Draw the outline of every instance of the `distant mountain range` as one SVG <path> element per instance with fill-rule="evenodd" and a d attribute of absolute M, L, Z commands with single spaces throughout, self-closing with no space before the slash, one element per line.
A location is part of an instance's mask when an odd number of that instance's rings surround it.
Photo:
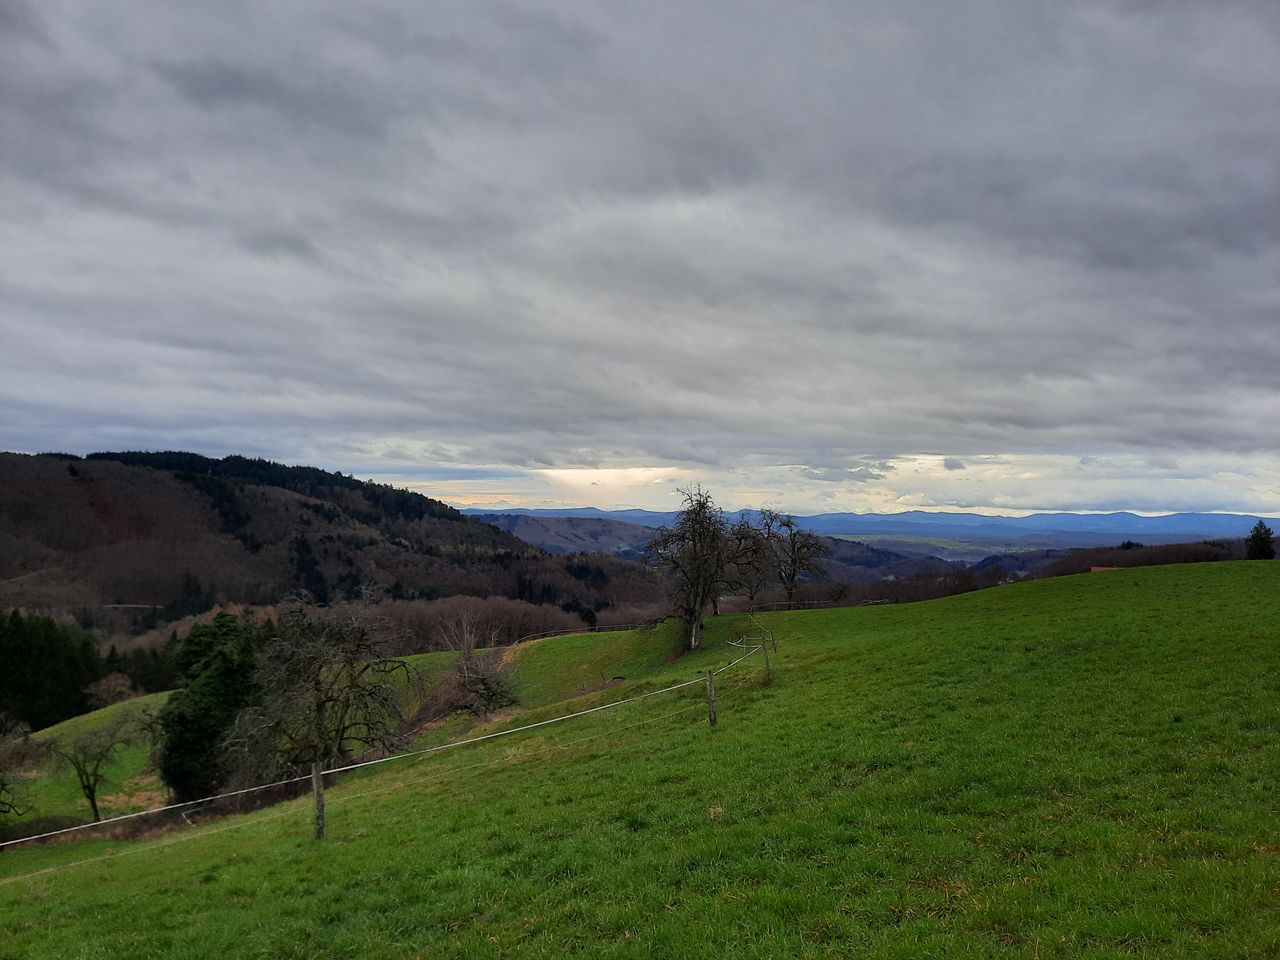
<path fill-rule="evenodd" d="M 1248 514 L 1182 513 L 1150 517 L 1124 512 L 1085 514 L 1062 512 L 1040 513 L 1022 517 L 991 516 L 969 513 L 911 511 L 892 514 L 831 513 L 796 517 L 802 527 L 827 536 L 860 540 L 898 552 L 935 554 L 948 559 L 975 561 L 991 554 L 1115 545 L 1127 540 L 1156 544 L 1244 537 L 1259 518 Z M 651 528 L 674 522 L 677 513 L 633 509 L 608 511 L 590 507 L 558 509 L 509 509 L 501 515 L 545 520 L 557 518 L 625 522 Z M 759 516 L 756 511 L 744 510 L 728 514 L 733 519 Z M 491 511 L 467 509 L 462 513 L 492 515 Z"/>
<path fill-rule="evenodd" d="M 581 551 L 610 552 L 631 559 L 642 559 L 646 542 L 653 536 L 654 527 L 610 518 L 515 514 L 471 514 L 479 519 L 553 554 L 573 553 Z M 874 547 L 847 539 L 826 538 L 832 557 L 823 563 L 826 574 L 832 580 L 848 583 L 869 583 L 888 578 L 898 579 L 924 573 L 944 573 L 954 568 L 948 561 L 914 552 L 900 552 Z"/>
<path fill-rule="evenodd" d="M 1243 537 L 1260 518 L 1252 515 L 1216 513 L 1179 513 L 1156 516 L 1143 516 L 1129 512 L 1089 514 L 1064 512 L 1038 513 L 1023 517 L 993 516 L 960 512 L 917 511 L 888 514 L 830 513 L 795 517 L 805 529 L 832 535 L 847 535 L 862 532 L 887 533 L 927 533 L 931 535 L 959 530 L 969 533 L 1039 533 L 1138 534 L 1187 537 Z M 530 517 L 562 517 L 612 520 L 655 527 L 674 522 L 678 512 L 662 512 L 637 509 L 608 510 L 586 507 L 557 509 L 515 508 L 503 510 L 500 514 Z M 732 519 L 758 517 L 758 511 L 744 510 L 726 514 Z M 468 508 L 460 512 L 471 515 L 499 513 L 491 510 Z"/>

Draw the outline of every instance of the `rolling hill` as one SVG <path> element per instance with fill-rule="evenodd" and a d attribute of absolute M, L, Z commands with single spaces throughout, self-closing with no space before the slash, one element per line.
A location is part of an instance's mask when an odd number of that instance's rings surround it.
<path fill-rule="evenodd" d="M 1245 562 L 1145 568 L 1022 583 L 926 603 L 766 615 L 777 641 L 774 684 L 765 686 L 755 660 L 722 674 L 718 684 L 719 725 L 709 728 L 699 685 L 489 742 L 363 770 L 329 791 L 329 838 L 314 842 L 306 800 L 137 841 L 85 841 L 11 850 L 0 856 L 0 943 L 12 956 L 118 957 L 264 955 L 287 957 L 920 957 L 1265 957 L 1280 953 L 1280 847 L 1276 831 L 1280 787 L 1280 626 L 1271 614 L 1280 584 L 1280 564 Z M 750 623 L 729 616 L 712 622 L 704 650 L 670 662 L 667 636 L 636 633 L 548 639 L 514 652 L 531 703 L 522 712 L 493 718 L 487 730 L 533 722 L 659 688 L 726 663 L 726 641 Z"/>
<path fill-rule="evenodd" d="M 568 517 L 516 514 L 468 514 L 476 519 L 509 533 L 528 543 L 554 554 L 581 552 L 603 552 L 638 560 L 642 558 L 646 542 L 653 537 L 654 528 L 625 521 L 590 517 Z"/>

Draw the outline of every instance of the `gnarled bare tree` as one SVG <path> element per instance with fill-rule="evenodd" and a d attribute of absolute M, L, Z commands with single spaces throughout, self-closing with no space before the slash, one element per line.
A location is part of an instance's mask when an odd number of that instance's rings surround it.
<path fill-rule="evenodd" d="M 673 526 L 660 528 L 646 546 L 646 560 L 666 573 L 668 580 L 668 595 L 674 612 L 686 626 L 689 650 L 697 649 L 704 614 L 715 602 L 724 586 L 730 551 L 728 523 L 708 492 L 699 485 L 678 491 L 683 495 L 684 507 Z"/>
<path fill-rule="evenodd" d="M 389 642 L 362 613 L 341 620 L 316 618 L 300 607 L 283 614 L 273 637 L 261 648 L 253 678 L 261 693 L 260 702 L 239 712 L 225 745 L 238 781 L 250 781 L 303 768 L 314 762 L 329 764 L 378 747 L 391 750 L 399 745 L 397 734 L 411 673 L 406 661 L 388 656 Z"/>
<path fill-rule="evenodd" d="M 797 584 L 802 576 L 822 576 L 823 570 L 819 561 L 831 556 L 831 549 L 818 535 L 800 528 L 791 514 L 784 515 L 765 508 L 761 513 L 760 527 L 766 537 L 773 556 L 774 575 L 783 589 L 788 602 L 794 601 Z"/>
<path fill-rule="evenodd" d="M 727 592 L 746 596 L 749 602 L 754 604 L 775 578 L 773 548 L 764 530 L 744 518 L 733 524 L 728 533 L 729 544 L 728 559 L 724 581 Z"/>
<path fill-rule="evenodd" d="M 456 653 L 451 670 L 443 679 L 439 690 L 440 708 L 447 710 L 466 710 L 478 716 L 484 716 L 494 711 L 518 703 L 506 655 L 511 648 L 498 649 L 499 632 L 492 628 L 486 636 L 473 612 L 465 612 L 447 625 L 441 635 L 447 647 Z"/>
<path fill-rule="evenodd" d="M 34 765 L 42 754 L 42 749 L 30 739 L 27 726 L 11 720 L 4 714 L 0 712 L 0 816 L 19 815 L 25 811 L 22 786 L 25 778 L 23 771 Z"/>
<path fill-rule="evenodd" d="M 98 803 L 99 793 L 109 779 L 112 765 L 119 751 L 132 742 L 137 730 L 132 714 L 121 712 L 105 725 L 68 741 L 54 741 L 49 748 L 58 764 L 74 772 L 83 795 L 89 804 L 93 820 L 97 823 L 101 818 Z"/>

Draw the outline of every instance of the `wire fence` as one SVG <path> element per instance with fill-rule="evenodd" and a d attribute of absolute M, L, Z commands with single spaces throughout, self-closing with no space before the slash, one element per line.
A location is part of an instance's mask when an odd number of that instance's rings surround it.
<path fill-rule="evenodd" d="M 638 629 L 647 629 L 656 626 L 659 621 L 649 621 L 641 623 L 619 624 L 601 624 L 585 627 L 576 627 L 558 630 L 540 632 L 523 636 L 512 641 L 505 646 L 514 647 L 527 642 L 555 637 L 596 633 L 619 632 Z"/>
<path fill-rule="evenodd" d="M 714 712 L 713 678 L 742 663 L 750 657 L 764 650 L 768 672 L 768 644 L 776 645 L 773 635 L 751 613 L 747 614 L 758 632 L 726 641 L 743 653 L 708 674 L 622 699 L 523 725 L 379 758 L 354 762 L 261 784 L 224 792 L 202 798 L 119 815 L 91 823 L 81 824 L 0 842 L 0 850 L 97 831 L 111 832 L 141 824 L 142 818 L 153 818 L 146 822 L 152 830 L 182 824 L 194 826 L 191 816 L 203 818 L 243 812 L 304 795 L 317 776 L 332 782 L 340 775 L 368 767 L 408 760 L 551 726 L 695 686 L 705 684 L 713 718 Z M 273 818 L 265 817 L 229 825 L 228 829 Z M 673 716 L 701 706 L 696 704 L 668 716 Z M 660 717 L 641 721 L 637 726 L 664 718 Z M 21 877 L 0 880 L 4 884 Z M 593 739 L 608 732 L 581 739 Z"/>
<path fill-rule="evenodd" d="M 833 608 L 837 605 L 835 600 L 816 600 L 812 601 L 777 601 L 766 603 L 753 603 L 749 609 L 749 613 L 762 612 L 774 612 L 820 608 Z"/>
<path fill-rule="evenodd" d="M 546 744 L 527 749 L 517 754 L 505 754 L 499 757 L 475 763 L 454 765 L 427 775 L 404 779 L 357 793 L 342 793 L 329 796 L 326 801 L 331 806 L 339 806 L 354 801 L 430 782 L 443 780 L 455 774 L 536 757 L 576 746 L 621 732 L 661 722 L 702 708 L 702 703 L 694 703 L 680 709 L 561 743 Z M 88 864 L 94 864 L 231 831 L 308 813 L 310 808 L 291 806 L 260 815 L 227 823 L 196 826 L 181 833 L 168 835 L 145 842 L 116 849 L 109 853 L 53 865 L 23 874 L 0 878 L 0 886 L 45 875 Z"/>

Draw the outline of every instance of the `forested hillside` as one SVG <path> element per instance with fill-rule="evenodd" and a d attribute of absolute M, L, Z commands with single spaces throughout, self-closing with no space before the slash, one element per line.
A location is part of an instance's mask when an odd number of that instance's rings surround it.
<path fill-rule="evenodd" d="M 152 626 L 225 603 L 270 604 L 302 591 L 329 602 L 355 597 L 367 589 L 389 599 L 431 599 L 457 594 L 506 597 L 583 612 L 654 599 L 658 588 L 640 566 L 615 557 L 556 558 L 427 496 L 309 467 L 294 467 L 237 456 L 216 460 L 188 453 L 160 453 L 102 453 L 89 456 L 0 454 L 0 607 L 69 613 L 86 626 L 117 630 Z"/>

